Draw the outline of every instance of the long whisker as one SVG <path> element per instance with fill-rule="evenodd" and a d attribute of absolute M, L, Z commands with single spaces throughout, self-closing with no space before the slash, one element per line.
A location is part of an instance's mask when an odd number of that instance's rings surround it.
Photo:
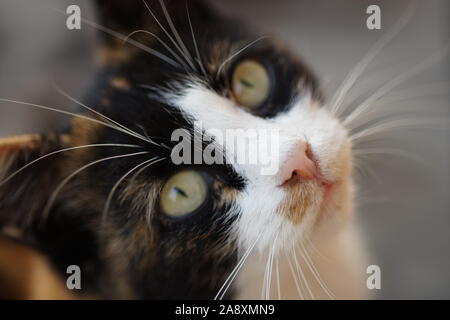
<path fill-rule="evenodd" d="M 147 142 L 154 145 L 159 146 L 161 146 L 159 144 L 150 139 L 145 137 L 138 133 L 132 130 L 118 122 L 88 106 L 70 95 L 65 91 L 54 83 L 53 84 L 54 88 L 62 95 L 71 101 L 84 108 L 92 112 L 110 122 L 114 125 L 124 130 L 132 136 L 139 139 Z"/>
<path fill-rule="evenodd" d="M 291 273 L 293 277 L 297 291 L 301 300 L 304 300 L 304 296 L 298 281 L 298 279 L 293 267 L 291 260 L 291 257 L 287 256 L 286 255 L 287 259 Z"/>
<path fill-rule="evenodd" d="M 275 259 L 276 276 L 277 290 L 278 296 L 278 300 L 280 300 L 282 299 L 281 294 L 280 275 L 279 268 L 279 264 L 278 259 Z"/>
<path fill-rule="evenodd" d="M 268 295 L 270 295 L 271 286 L 273 270 L 274 258 L 275 254 L 273 251 L 272 254 L 270 265 L 269 283 L 268 290 Z M 270 299 L 270 296 L 268 296 L 268 299 Z"/>
<path fill-rule="evenodd" d="M 304 274 L 301 266 L 297 258 L 296 252 L 294 248 L 293 251 L 293 256 L 295 264 L 295 265 L 300 276 L 305 285 L 308 292 L 311 298 L 312 299 L 314 300 L 315 299 L 311 289 L 308 283 L 307 279 Z"/>
<path fill-rule="evenodd" d="M 183 67 L 187 72 L 187 66 L 183 60 L 165 43 L 162 39 L 155 34 L 147 30 L 136 30 L 127 35 L 123 42 L 129 41 L 127 40 L 136 34 L 141 33 L 143 33 L 149 35 L 153 37 L 165 47 L 172 55 Z"/>
<path fill-rule="evenodd" d="M 43 211 L 42 217 L 42 221 L 45 222 L 49 215 L 51 209 L 59 193 L 68 182 L 79 173 L 88 168 L 99 163 L 115 159 L 136 156 L 145 154 L 149 154 L 146 150 L 141 152 L 138 152 L 129 154 L 113 156 L 108 157 L 97 160 L 85 165 L 78 169 L 68 176 L 59 184 L 55 190 L 51 195 Z"/>
<path fill-rule="evenodd" d="M 194 70 L 196 69 L 192 63 L 192 57 L 189 51 L 186 47 L 179 34 L 168 12 L 163 0 L 159 0 L 161 6 L 164 14 L 171 30 L 183 51 L 184 51 L 186 58 L 187 61 L 191 66 Z"/>
<path fill-rule="evenodd" d="M 370 137 L 389 132 L 393 130 L 401 129 L 406 128 L 426 128 L 427 125 L 430 125 L 430 127 L 438 125 L 448 124 L 448 121 L 440 119 L 428 119 L 406 118 L 401 119 L 397 119 L 382 121 L 378 122 L 373 125 L 369 127 L 354 133 L 350 137 L 351 141 L 355 144 L 357 144 L 365 140 Z"/>
<path fill-rule="evenodd" d="M 269 267 L 271 251 L 270 250 L 267 257 L 266 264 L 264 274 L 262 281 L 263 285 L 262 284 L 261 295 L 261 300 L 265 300 L 264 299 L 268 300 L 267 297 L 267 285 L 268 287 L 267 280 L 269 271 Z"/>
<path fill-rule="evenodd" d="M 321 277 L 313 262 L 310 258 L 306 250 L 303 249 L 303 245 L 301 245 L 299 249 L 301 255 L 318 283 L 330 299 L 334 299 L 334 295 L 330 289 L 327 286 Z"/>
<path fill-rule="evenodd" d="M 34 107 L 36 108 L 54 112 L 67 115 L 86 120 L 111 128 L 115 130 L 126 134 L 147 142 L 150 142 L 143 137 L 139 137 L 131 134 L 126 130 L 118 127 L 112 124 L 96 119 L 90 117 L 75 113 L 42 105 L 21 101 L 8 99 L 0 98 L 0 102 L 5 102 L 17 104 L 21 105 Z"/>
<path fill-rule="evenodd" d="M 364 162 L 356 161 L 357 159 L 358 161 L 357 157 L 355 157 L 355 161 L 353 161 L 353 167 L 363 175 L 366 174 L 376 181 L 377 183 L 381 183 L 380 182 L 379 174 L 378 176 L 373 169 L 365 163 Z"/>
<path fill-rule="evenodd" d="M 1 187 L 21 172 L 25 170 L 25 169 L 42 160 L 53 155 L 73 150 L 88 148 L 93 147 L 123 147 L 136 148 L 140 148 L 142 147 L 137 145 L 123 144 L 91 144 L 89 145 L 76 146 L 74 147 L 66 148 L 55 151 L 42 156 L 28 163 L 8 176 L 0 182 L 0 187 Z"/>
<path fill-rule="evenodd" d="M 335 95 L 332 99 L 331 107 L 331 111 L 333 114 L 337 114 L 340 107 L 344 98 L 350 89 L 352 88 L 356 81 L 365 70 L 368 66 L 384 47 L 405 27 L 410 20 L 415 10 L 415 6 L 410 6 L 403 16 L 399 19 L 397 23 L 371 47 L 366 55 L 354 68 L 344 80 L 342 85 L 337 91 Z"/>
<path fill-rule="evenodd" d="M 390 104 L 393 102 L 397 102 L 405 100 L 409 100 L 412 98 L 419 98 L 429 96 L 436 96 L 449 93 L 450 81 L 443 81 L 441 82 L 437 82 L 424 84 L 417 86 L 409 87 L 402 90 L 396 91 L 395 94 L 380 100 L 383 104 Z"/>
<path fill-rule="evenodd" d="M 450 46 L 448 43 L 443 49 L 437 52 L 417 65 L 413 68 L 401 74 L 389 81 L 368 98 L 349 115 L 343 122 L 344 125 L 349 125 L 356 119 L 363 114 L 370 105 L 375 101 L 379 99 L 390 91 L 398 85 L 408 80 L 418 73 L 428 68 L 438 61 L 443 58 L 449 53 Z"/>
<path fill-rule="evenodd" d="M 207 77 L 207 74 L 200 56 L 199 50 L 195 35 L 192 23 L 190 16 L 188 5 L 186 0 L 186 10 L 189 24 L 191 32 L 193 42 L 197 58 L 196 60 L 199 65 L 204 76 Z"/>
<path fill-rule="evenodd" d="M 256 239 L 252 245 L 248 248 L 236 266 L 232 271 L 225 281 L 222 286 L 219 290 L 214 299 L 215 300 L 221 300 L 226 293 L 231 284 L 243 265 L 257 243 L 261 236 L 261 233 Z"/>
<path fill-rule="evenodd" d="M 234 53 L 229 56 L 226 60 L 224 60 L 217 70 L 216 77 L 219 77 L 220 74 L 225 65 L 228 63 L 243 52 L 249 48 L 254 45 L 258 42 L 264 39 L 268 38 L 268 36 L 262 36 L 249 43 Z"/>
<path fill-rule="evenodd" d="M 305 238 L 305 239 L 308 243 L 307 242 L 308 248 L 308 249 L 311 248 L 317 255 L 318 256 L 326 261 L 330 263 L 333 263 L 332 259 L 331 259 L 328 257 L 327 257 L 321 252 L 319 250 L 316 246 L 311 240 L 310 238 Z"/>
<path fill-rule="evenodd" d="M 272 278 L 273 269 L 274 255 L 274 245 L 271 253 L 270 262 L 269 273 L 267 289 L 266 296 L 266 300 L 269 300 L 270 298 L 270 294 Z"/>
<path fill-rule="evenodd" d="M 162 24 L 153 12 L 150 7 L 145 0 L 143 0 L 143 2 L 146 8 L 156 22 L 176 48 L 185 59 L 191 67 L 192 69 L 193 67 L 194 66 L 190 64 L 185 54 L 174 39 Z"/>
<path fill-rule="evenodd" d="M 41 109 L 56 112 L 62 114 L 68 115 L 79 118 L 110 127 L 112 127 L 112 125 L 90 117 L 68 111 L 58 109 L 50 107 L 32 103 L 21 101 L 8 99 L 0 98 L 0 102 L 5 102 L 35 107 Z"/>
<path fill-rule="evenodd" d="M 430 97 L 439 97 L 437 96 L 448 94 L 450 82 L 445 82 L 430 83 L 423 85 L 415 86 L 389 93 L 379 99 L 373 103 L 374 108 L 365 113 L 366 122 L 373 120 L 373 117 L 379 117 L 400 114 L 402 109 L 383 108 L 386 106 L 391 106 L 395 103 L 404 102 L 414 99 Z M 364 117 L 359 121 L 353 121 L 347 128 L 352 129 L 364 123 Z"/>
<path fill-rule="evenodd" d="M 162 160 L 166 158 L 154 157 L 141 163 L 130 170 L 123 175 L 115 184 L 111 190 L 107 198 L 102 215 L 102 221 L 101 225 L 103 226 L 105 221 L 106 221 L 107 216 L 113 196 L 117 189 L 124 180 L 131 174 L 135 171 L 142 167 L 145 169 L 157 162 Z"/>
<path fill-rule="evenodd" d="M 430 163 L 413 153 L 406 150 L 397 149 L 391 148 L 363 148 L 365 149 L 360 149 L 354 150 L 353 154 L 354 154 L 355 157 L 359 157 L 367 155 L 380 154 L 385 154 L 398 156 L 410 159 L 427 167 L 430 168 Z"/>
<path fill-rule="evenodd" d="M 279 232 L 277 232 L 277 234 L 273 242 L 269 255 L 269 261 L 268 278 L 266 279 L 267 283 L 266 288 L 266 300 L 269 300 L 270 298 L 270 293 L 272 276 L 273 264 L 274 257 L 275 251 L 275 245 L 277 241 Z"/>

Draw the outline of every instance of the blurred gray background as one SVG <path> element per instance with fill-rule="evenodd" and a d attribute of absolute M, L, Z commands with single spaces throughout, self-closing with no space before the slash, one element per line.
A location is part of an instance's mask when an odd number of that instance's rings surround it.
<path fill-rule="evenodd" d="M 425 163 L 390 155 L 374 155 L 364 158 L 364 171 L 357 171 L 358 190 L 358 221 L 361 225 L 371 258 L 370 263 L 381 266 L 383 288 L 376 293 L 376 298 L 399 299 L 450 299 L 450 145 L 449 124 L 442 123 L 422 128 L 396 130 L 365 146 L 373 148 L 388 147 L 412 152 Z M 336 1 L 312 0 L 209 0 L 227 15 L 241 17 L 263 35 L 276 35 L 291 46 L 313 69 L 320 78 L 326 97 L 331 97 L 346 75 L 367 52 L 372 44 L 393 25 L 412 2 L 407 0 L 385 1 L 346 0 Z M 25 101 L 61 108 L 69 108 L 71 104 L 51 87 L 53 81 L 73 96 L 79 96 L 88 85 L 94 69 L 92 55 L 96 31 L 85 25 L 81 31 L 68 31 L 65 27 L 65 17 L 50 7 L 64 9 L 70 4 L 79 4 L 85 17 L 95 21 L 90 1 L 45 0 L 40 1 L 18 0 L 0 0 L 0 97 Z M 360 102 L 392 78 L 414 67 L 450 43 L 450 2 L 445 0 L 416 1 L 417 10 L 406 28 L 381 52 L 346 99 L 346 104 L 358 97 Z M 431 117 L 450 120 L 449 91 L 450 62 L 447 56 L 432 66 L 396 88 L 389 95 L 396 107 L 417 111 L 418 117 Z M 17 105 L 0 102 L 0 136 L 47 131 L 60 127 L 67 119 L 52 113 Z M 366 29 L 366 7 L 374 3 L 381 7 L 382 30 Z M 384 108 L 395 107 L 387 102 Z"/>

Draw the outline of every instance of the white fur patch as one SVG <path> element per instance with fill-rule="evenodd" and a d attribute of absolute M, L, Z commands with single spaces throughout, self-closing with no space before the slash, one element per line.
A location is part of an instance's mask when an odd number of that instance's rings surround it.
<path fill-rule="evenodd" d="M 203 130 L 210 132 L 224 132 L 228 129 L 275 129 L 280 131 L 280 146 L 279 151 L 280 166 L 287 159 L 295 146 L 302 140 L 308 142 L 317 161 L 324 178 L 330 181 L 340 181 L 347 178 L 350 165 L 349 146 L 346 130 L 324 108 L 320 108 L 313 100 L 306 95 L 295 102 L 290 110 L 271 119 L 264 119 L 251 114 L 234 104 L 234 102 L 206 88 L 199 83 L 187 86 L 175 95 L 169 93 L 164 97 L 188 116 L 187 118 L 202 122 Z M 241 209 L 242 215 L 234 230 L 236 237 L 244 250 L 252 245 L 254 241 L 258 238 L 257 250 L 262 251 L 273 244 L 278 248 L 285 248 L 292 247 L 302 233 L 311 228 L 317 214 L 314 210 L 318 210 L 317 206 L 312 206 L 303 223 L 295 226 L 277 211 L 285 195 L 285 191 L 280 186 L 280 175 L 261 175 L 260 165 L 240 164 L 233 164 L 234 170 L 249 181 L 245 191 L 240 194 L 236 201 L 237 206 Z M 323 195 L 318 191 L 318 197 Z M 342 206 L 338 203 L 337 207 Z"/>

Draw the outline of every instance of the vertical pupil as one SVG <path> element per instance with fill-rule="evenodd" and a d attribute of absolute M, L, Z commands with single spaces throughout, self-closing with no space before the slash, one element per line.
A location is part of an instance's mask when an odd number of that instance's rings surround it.
<path fill-rule="evenodd" d="M 188 198 L 188 195 L 181 189 L 177 187 L 174 187 L 174 189 L 177 193 L 186 198 Z"/>
<path fill-rule="evenodd" d="M 253 88 L 253 87 L 252 83 L 248 81 L 245 79 L 241 78 L 240 80 L 241 84 L 242 84 L 247 87 L 249 88 Z"/>

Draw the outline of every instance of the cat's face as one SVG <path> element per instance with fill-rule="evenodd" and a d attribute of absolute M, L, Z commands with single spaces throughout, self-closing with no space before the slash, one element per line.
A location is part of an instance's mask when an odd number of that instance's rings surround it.
<path fill-rule="evenodd" d="M 303 64 L 270 38 L 261 38 L 245 33 L 235 24 L 218 18 L 196 1 L 189 2 L 192 32 L 185 6 L 166 1 L 168 11 L 179 36 L 175 35 L 159 6 L 155 4 L 150 7 L 170 37 L 165 32 L 140 1 L 131 1 L 130 7 L 122 12 L 106 1 L 100 1 L 104 25 L 124 34 L 140 29 L 148 30 L 152 33 L 135 34 L 130 38 L 169 57 L 165 61 L 143 50 L 113 38 L 107 38 L 102 50 L 102 70 L 97 87 L 90 92 L 86 104 L 135 133 L 139 137 L 83 119 L 75 119 L 69 136 L 69 146 L 110 143 L 139 145 L 138 149 L 102 148 L 75 151 L 68 154 L 60 171 L 63 178 L 91 161 L 108 159 L 88 168 L 73 178 L 58 196 L 49 219 L 61 212 L 84 214 L 98 244 L 99 255 L 106 275 L 99 286 L 104 287 L 115 281 L 116 290 L 144 297 L 213 297 L 237 262 L 236 258 L 250 248 L 261 251 L 274 248 L 275 252 L 287 251 L 299 242 L 312 237 L 324 226 L 345 220 L 350 210 L 351 184 L 351 152 L 347 131 L 323 106 L 314 77 Z M 180 143 L 172 138 L 179 128 L 190 134 L 201 129 L 205 140 L 200 148 L 203 152 L 211 140 L 221 150 L 226 162 L 200 163 L 174 163 L 174 149 Z M 277 135 L 274 140 L 245 136 L 241 142 L 247 147 L 232 150 L 223 138 L 232 129 Z M 260 141 L 270 150 L 266 158 L 250 163 L 248 156 Z M 141 152 L 148 153 L 119 158 L 112 157 Z M 193 156 L 200 146 L 190 145 Z M 111 201 L 105 209 L 105 203 L 109 196 Z M 125 17 L 132 13 L 136 19 Z M 243 161 L 232 161 L 242 156 Z"/>

